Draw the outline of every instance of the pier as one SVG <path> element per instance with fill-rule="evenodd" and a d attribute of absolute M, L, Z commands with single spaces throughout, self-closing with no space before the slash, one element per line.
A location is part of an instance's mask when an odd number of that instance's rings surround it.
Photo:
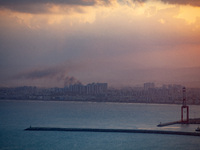
<path fill-rule="evenodd" d="M 92 128 L 67 128 L 51 127 L 30 127 L 23 130 L 28 131 L 57 131 L 74 132 L 102 132 L 119 133 L 137 133 L 154 134 L 162 134 L 179 135 L 195 136 L 199 136 L 200 138 L 200 133 L 196 132 L 189 132 L 175 131 L 171 131 L 157 130 L 153 130 L 137 129 L 108 129 Z"/>
<path fill-rule="evenodd" d="M 182 120 L 178 121 L 171 122 L 165 123 L 161 123 L 156 126 L 158 127 L 162 127 L 171 125 L 180 124 L 200 124 L 200 118 L 191 118 L 193 119 L 189 119 L 186 123 L 186 121 L 180 121 Z"/>
<path fill-rule="evenodd" d="M 175 122 L 162 123 L 158 124 L 157 127 L 162 127 L 176 124 L 181 124 L 183 122 L 179 121 L 173 121 Z"/>

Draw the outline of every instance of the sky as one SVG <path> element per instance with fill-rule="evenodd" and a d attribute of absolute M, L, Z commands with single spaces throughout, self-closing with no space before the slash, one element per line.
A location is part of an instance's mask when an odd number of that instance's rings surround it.
<path fill-rule="evenodd" d="M 188 87 L 200 87 L 200 1 L 196 0 L 33 0 L 0 0 L 0 87 L 21 86 L 56 87 L 63 87 L 68 84 L 73 83 L 79 83 L 86 84 L 94 82 L 106 83 L 110 86 L 118 87 L 125 86 L 135 86 L 142 85 L 146 82 L 153 82 L 159 85 L 166 84 L 181 84 Z"/>

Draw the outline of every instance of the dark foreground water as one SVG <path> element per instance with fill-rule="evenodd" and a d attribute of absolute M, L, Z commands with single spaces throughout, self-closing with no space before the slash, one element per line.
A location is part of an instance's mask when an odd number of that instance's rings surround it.
<path fill-rule="evenodd" d="M 47 132 L 41 131 L 22 131 L 26 128 L 30 126 L 63 127 L 99 128 L 130 129 L 141 129 L 164 130 L 186 131 L 190 131 L 194 132 L 198 125 L 175 125 L 162 128 L 155 127 L 161 122 L 167 122 L 180 120 L 180 110 L 181 106 L 177 105 L 140 104 L 102 103 L 76 102 L 54 102 L 46 101 L 48 102 L 28 101 L 0 101 L 0 149 L 4 150 L 69 150 L 128 150 L 137 149 L 141 150 L 152 149 L 166 149 L 175 150 L 179 149 L 184 150 L 200 150 L 200 137 L 191 136 L 171 135 L 146 134 L 136 133 L 100 133 L 78 132 L 56 132 L 51 131 Z M 200 106 L 190 106 L 190 118 L 200 117 Z"/>

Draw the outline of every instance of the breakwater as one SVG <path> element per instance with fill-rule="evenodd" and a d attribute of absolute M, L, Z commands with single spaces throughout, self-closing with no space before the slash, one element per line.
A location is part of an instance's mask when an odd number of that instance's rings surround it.
<path fill-rule="evenodd" d="M 25 131 L 58 131 L 75 132 L 104 132 L 121 133 L 140 133 L 157 134 L 163 134 L 180 135 L 196 136 L 200 136 L 200 133 L 196 132 L 190 132 L 176 131 L 172 131 L 156 130 L 152 130 L 136 129 L 107 129 L 91 128 L 66 128 L 50 127 L 28 127 L 30 128 L 26 128 Z"/>

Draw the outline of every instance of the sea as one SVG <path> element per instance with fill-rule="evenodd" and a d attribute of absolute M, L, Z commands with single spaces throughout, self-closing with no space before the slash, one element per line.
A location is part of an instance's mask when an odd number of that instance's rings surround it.
<path fill-rule="evenodd" d="M 0 150 L 169 150 L 200 150 L 200 136 L 172 135 L 136 133 L 117 133 L 73 132 L 51 131 L 25 131 L 23 130 L 29 127 L 53 127 L 88 128 L 123 129 L 137 129 L 160 130 L 195 132 L 198 125 L 173 125 L 165 127 L 156 127 L 161 121 L 162 123 L 180 120 L 181 112 L 181 105 L 156 104 L 114 103 L 78 102 L 56 101 L 31 101 L 9 100 L 0 100 Z M 200 118 L 200 106 L 194 105 L 189 106 L 190 112 L 190 118 Z"/>

